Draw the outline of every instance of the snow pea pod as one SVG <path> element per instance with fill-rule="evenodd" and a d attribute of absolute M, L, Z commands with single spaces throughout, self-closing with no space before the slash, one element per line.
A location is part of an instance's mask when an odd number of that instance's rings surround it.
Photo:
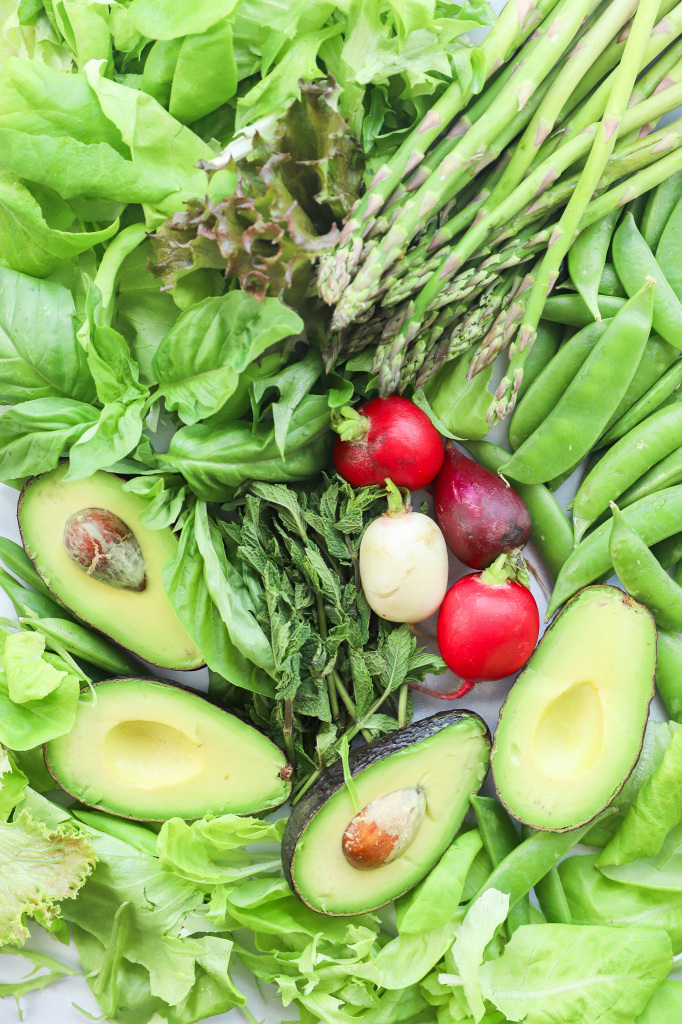
<path fill-rule="evenodd" d="M 609 574 L 612 568 L 609 550 L 610 522 L 606 522 L 587 535 L 567 559 L 558 576 L 545 617 L 550 618 L 562 604 L 582 588 Z M 629 526 L 637 532 L 648 547 L 682 532 L 682 484 L 655 493 L 635 502 L 622 513 Z"/>
<path fill-rule="evenodd" d="M 657 560 L 639 534 L 628 526 L 618 508 L 612 503 L 613 521 L 609 542 L 609 553 L 615 571 L 628 594 L 645 605 L 652 614 L 658 626 L 676 631 L 682 630 L 682 588 L 668 574 Z"/>
<path fill-rule="evenodd" d="M 46 597 L 52 599 L 53 595 L 38 573 L 22 545 L 18 544 L 7 537 L 0 537 L 0 559 L 12 573 L 34 590 L 42 594 Z"/>
<path fill-rule="evenodd" d="M 627 488 L 631 486 L 645 473 L 679 446 L 679 441 L 682 436 L 682 404 L 676 403 L 657 410 L 619 440 L 608 450 L 590 473 L 584 478 L 573 502 L 573 520 L 576 543 L 580 540 L 585 531 Z"/>
<path fill-rule="evenodd" d="M 42 617 L 61 617 L 68 616 L 68 612 L 54 600 L 32 590 L 27 589 L 5 570 L 0 568 L 0 586 L 10 598 L 18 616 L 35 615 Z"/>
<path fill-rule="evenodd" d="M 65 649 L 71 654 L 101 668 L 114 675 L 133 676 L 140 674 L 141 664 L 86 627 L 62 618 L 42 617 L 25 619 L 35 631 L 43 634 L 48 642 L 52 641 Z"/>
<path fill-rule="evenodd" d="M 682 482 L 682 448 L 677 448 L 640 477 L 638 481 L 621 494 L 619 498 L 619 507 L 625 508 L 642 498 L 655 492 Z"/>
<path fill-rule="evenodd" d="M 563 832 L 535 832 L 510 852 L 500 864 L 495 867 L 487 880 L 477 892 L 476 897 L 493 888 L 510 896 L 509 908 L 516 905 L 573 847 L 579 843 L 595 823 L 611 813 L 615 813 L 615 808 L 606 811 L 598 818 L 576 829 Z"/>
<path fill-rule="evenodd" d="M 582 231 L 572 245 L 568 255 L 568 268 L 571 280 L 595 319 L 600 319 L 598 300 L 601 280 L 612 236 L 622 210 L 618 208 Z"/>
<path fill-rule="evenodd" d="M 549 322 L 541 321 L 538 327 L 536 337 L 524 368 L 523 380 L 518 392 L 518 400 L 520 400 L 534 381 L 556 354 L 561 341 L 562 331 L 560 325 Z"/>
<path fill-rule="evenodd" d="M 611 320 L 604 320 L 591 323 L 577 333 L 565 343 L 532 384 L 525 395 L 520 401 L 509 423 L 509 439 L 512 449 L 516 450 L 544 421 L 576 375 L 597 341 L 605 331 Z"/>
<path fill-rule="evenodd" d="M 669 568 L 682 560 L 682 532 L 672 535 L 651 546 L 652 553 L 665 569 Z M 681 582 L 679 578 L 677 582 Z"/>
<path fill-rule="evenodd" d="M 639 231 L 632 216 L 628 214 L 615 232 L 613 240 L 613 252 L 614 264 L 619 277 L 629 295 L 636 295 L 649 278 L 655 282 L 654 296 L 653 327 L 656 332 L 677 349 L 682 350 L 682 305 L 665 277 L 652 252 Z"/>
<path fill-rule="evenodd" d="M 656 259 L 678 299 L 682 301 L 682 245 L 680 241 L 682 229 L 682 193 L 665 226 L 656 250 Z"/>
<path fill-rule="evenodd" d="M 656 252 L 660 241 L 670 217 L 678 202 L 682 197 L 682 172 L 676 172 L 660 184 L 649 194 L 643 216 L 641 227 L 642 235 L 652 251 Z"/>
<path fill-rule="evenodd" d="M 493 372 L 493 364 L 485 368 L 468 382 L 466 376 L 472 357 L 471 352 L 465 352 L 456 359 L 450 361 L 424 385 L 423 391 L 433 413 L 444 427 L 457 439 L 482 438 L 488 433 L 489 427 L 486 416 L 492 397 L 487 387 Z"/>
<path fill-rule="evenodd" d="M 659 408 L 680 386 L 682 382 L 682 359 L 680 359 L 649 388 L 646 393 L 631 406 L 627 411 L 600 439 L 600 444 L 609 444 L 621 438 L 644 419 Z"/>
<path fill-rule="evenodd" d="M 659 627 L 657 633 L 657 650 L 656 685 L 670 718 L 678 722 L 682 722 L 682 637 L 677 633 Z"/>
<path fill-rule="evenodd" d="M 627 410 L 647 392 L 673 364 L 679 357 L 679 351 L 655 334 L 651 334 L 636 372 L 630 385 L 622 401 L 607 425 L 607 431 L 624 415 Z"/>
<path fill-rule="evenodd" d="M 549 321 L 578 328 L 585 327 L 594 322 L 594 318 L 584 300 L 580 295 L 576 294 L 551 295 L 547 300 L 543 308 L 543 318 Z M 598 308 L 602 319 L 612 318 L 622 308 L 626 300 L 620 297 L 600 294 L 598 298 Z"/>
<path fill-rule="evenodd" d="M 532 524 L 531 537 L 550 576 L 554 581 L 562 566 L 573 550 L 573 531 L 569 520 L 564 511 L 545 485 L 530 485 L 520 484 L 515 488 L 529 509 Z M 496 473 L 507 460 L 509 453 L 490 442 L 467 442 L 466 447 L 480 464 Z"/>
<path fill-rule="evenodd" d="M 572 917 L 557 867 L 552 867 L 547 874 L 535 884 L 534 891 L 539 904 L 547 922 L 556 923 L 573 924 Z M 521 829 L 523 838 L 526 839 L 535 834 L 535 830 L 524 824 Z"/>
<path fill-rule="evenodd" d="M 509 816 L 503 806 L 497 800 L 482 796 L 475 796 L 470 800 L 475 812 L 479 830 L 485 848 L 490 858 L 494 869 L 519 845 L 520 838 Z M 509 938 L 519 926 L 530 924 L 530 903 L 527 895 L 511 908 L 507 919 L 507 931 Z"/>
<path fill-rule="evenodd" d="M 612 320 L 589 354 L 575 377 L 540 427 L 520 447 L 502 469 L 504 475 L 526 483 L 543 483 L 568 469 L 592 449 L 631 383 L 641 359 L 650 333 L 653 301 L 653 288 L 650 283 L 629 300 Z"/>
<path fill-rule="evenodd" d="M 604 266 L 601 279 L 599 286 L 599 293 L 604 296 L 614 296 L 626 298 L 627 295 L 612 263 L 607 262 Z"/>

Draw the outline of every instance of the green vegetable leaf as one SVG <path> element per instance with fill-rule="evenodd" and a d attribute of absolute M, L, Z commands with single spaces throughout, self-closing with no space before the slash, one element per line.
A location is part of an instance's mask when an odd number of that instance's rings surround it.
<path fill-rule="evenodd" d="M 238 84 L 237 69 L 233 54 L 231 19 L 223 18 L 203 32 L 189 34 L 182 41 L 175 66 L 169 101 L 169 110 L 172 116 L 184 123 L 191 123 L 215 110 L 234 96 Z"/>
<path fill-rule="evenodd" d="M 645 1009 L 637 1019 L 635 1024 L 677 1024 L 682 1017 L 682 985 L 679 981 L 665 980 L 655 991 Z"/>
<path fill-rule="evenodd" d="M 489 888 L 468 907 L 463 923 L 458 930 L 452 952 L 463 986 L 465 996 L 475 1021 L 479 1022 L 485 1013 L 479 970 L 483 962 L 486 948 L 492 941 L 499 927 L 505 920 L 509 911 L 509 895 Z M 443 974 L 439 979 L 440 983 L 460 980 Z"/>
<path fill-rule="evenodd" d="M 618 831 L 599 857 L 599 865 L 617 865 L 658 854 L 669 831 L 682 821 L 682 730 L 677 729 L 658 766 L 636 795 Z"/>
<path fill-rule="evenodd" d="M 474 858 L 483 845 L 480 834 L 476 829 L 459 835 L 427 877 L 414 889 L 395 903 L 399 934 L 422 932 L 444 925 L 453 918 L 462 899 L 465 881 Z"/>
<path fill-rule="evenodd" d="M 279 869 L 280 861 L 279 848 L 271 854 L 255 853 L 246 856 L 242 848 L 254 844 L 280 843 L 284 830 L 285 820 L 269 823 L 253 818 L 234 815 L 225 815 L 209 820 L 204 819 L 188 824 L 176 817 L 163 824 L 157 840 L 157 850 L 162 868 L 196 884 L 199 888 L 208 892 L 215 885 L 242 880 L 258 872 Z"/>
<path fill-rule="evenodd" d="M 11 823 L 0 823 L 0 863 L 6 864 L 0 896 L 0 943 L 20 945 L 29 937 L 23 918 L 30 915 L 48 923 L 55 919 L 59 911 L 58 902 L 74 896 L 84 883 L 95 862 L 95 851 L 88 837 L 68 826 L 49 829 L 24 809 Z"/>
<path fill-rule="evenodd" d="M 22 771 L 18 769 L 13 759 L 0 746 L 0 821 L 7 821 L 12 811 L 22 800 L 24 791 L 28 783 L 27 777 Z"/>
<path fill-rule="evenodd" d="M 221 296 L 207 299 L 191 307 L 182 315 L 160 344 L 153 361 L 153 372 L 162 388 L 167 408 L 176 410 L 184 423 L 192 424 L 217 412 L 234 392 L 242 372 L 267 349 L 284 339 L 303 331 L 303 320 L 276 299 L 266 299 L 262 304 L 243 291 L 233 291 Z"/>
<path fill-rule="evenodd" d="M 129 402 L 116 401 L 106 404 L 100 413 L 98 421 L 83 432 L 71 449 L 69 467 L 64 479 L 73 480 L 85 478 L 102 469 L 107 469 L 134 451 L 140 441 L 144 424 L 143 417 L 145 402 L 143 397 Z"/>
<path fill-rule="evenodd" d="M 511 1021 L 522 1021 L 526 1024 L 569 1024 L 602 1018 L 612 1024 L 628 1024 L 643 1010 L 657 987 L 665 978 L 671 967 L 670 941 L 664 932 L 642 928 L 614 929 L 599 926 L 585 927 L 570 925 L 551 924 L 522 926 L 516 930 L 501 956 L 482 965 L 479 974 L 483 994 Z"/>
<path fill-rule="evenodd" d="M 43 657 L 46 645 L 44 636 L 39 633 L 18 632 L 8 635 L 4 643 L 3 664 L 9 697 L 14 703 L 21 704 L 43 698 L 54 691 L 66 676 L 68 672 L 58 670 Z"/>
<path fill-rule="evenodd" d="M 66 399 L 44 398 L 25 402 L 5 412 L 0 419 L 0 480 L 11 485 L 18 483 L 20 487 L 28 476 L 39 474 L 56 467 L 65 451 L 98 419 L 98 410 L 87 404 Z"/>
<path fill-rule="evenodd" d="M 21 980 L 4 983 L 0 983 L 0 997 L 9 996 L 19 997 L 33 991 L 41 990 L 49 984 L 68 976 L 77 976 L 80 972 L 44 954 L 28 949 L 13 950 L 14 955 L 25 959 L 33 964 L 33 969 Z M 46 973 L 37 973 L 43 969 L 47 970 Z"/>
<path fill-rule="evenodd" d="M 638 859 L 621 864 L 599 864 L 599 868 L 603 874 L 615 881 L 651 889 L 678 892 L 682 889 L 682 824 L 678 824 L 667 836 L 659 852 L 651 857 Z"/>
<path fill-rule="evenodd" d="M 418 981 L 434 967 L 450 947 L 464 915 L 464 908 L 459 910 L 450 922 L 425 932 L 413 934 L 402 934 L 385 945 L 376 957 L 376 965 L 381 973 L 381 985 L 388 989 L 402 989 Z"/>
<path fill-rule="evenodd" d="M 60 284 L 39 280 L 0 266 L 0 398 L 7 403 L 53 397 L 73 399 L 90 402 L 95 398 L 93 383 L 88 372 L 85 353 L 76 338 L 74 302 L 70 292 Z"/>
<path fill-rule="evenodd" d="M 189 6 L 181 0 L 133 0 L 129 7 L 130 17 L 137 29 L 145 36 L 155 39 L 171 39 L 187 35 L 205 32 L 225 16 L 230 14 L 237 5 L 237 0 L 197 0 Z"/>
<path fill-rule="evenodd" d="M 283 458 L 285 457 L 288 431 L 293 413 L 305 396 L 309 394 L 322 372 L 322 360 L 318 351 L 312 349 L 302 360 L 291 365 L 268 377 L 259 378 L 251 385 L 254 400 L 258 406 L 269 388 L 276 388 L 280 394 L 280 399 L 271 406 L 275 430 L 275 439 L 279 450 Z"/>

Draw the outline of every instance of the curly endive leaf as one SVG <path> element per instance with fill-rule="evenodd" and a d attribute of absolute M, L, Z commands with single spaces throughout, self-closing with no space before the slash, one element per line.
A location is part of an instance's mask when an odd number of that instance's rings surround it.
<path fill-rule="evenodd" d="M 335 243 L 340 225 L 358 196 L 361 182 L 359 148 L 338 110 L 339 89 L 332 77 L 315 82 L 299 82 L 300 96 L 290 101 L 281 118 L 267 117 L 246 130 L 218 158 L 201 164 L 209 174 L 228 167 L 237 173 L 236 193 L 223 199 L 191 200 L 184 211 L 174 214 L 152 239 L 155 263 L 151 268 L 171 287 L 184 273 L 203 267 L 219 268 L 239 279 L 242 289 L 261 300 L 267 295 L 284 296 L 289 303 L 300 301 L 306 292 L 312 262 Z"/>
<path fill-rule="evenodd" d="M 89 837 L 65 825 L 50 830 L 27 811 L 23 811 L 10 823 L 0 823 L 0 943 L 21 946 L 29 934 L 24 919 L 26 915 L 39 918 L 41 923 L 48 924 L 59 915 L 59 901 L 75 896 L 91 871 L 96 859 L 94 847 Z"/>

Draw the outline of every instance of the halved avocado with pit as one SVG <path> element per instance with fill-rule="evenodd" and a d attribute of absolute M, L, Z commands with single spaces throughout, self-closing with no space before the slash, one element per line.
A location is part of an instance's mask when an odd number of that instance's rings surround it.
<path fill-rule="evenodd" d="M 123 480 L 113 474 L 98 472 L 87 478 L 73 481 L 63 480 L 69 464 L 62 464 L 54 470 L 29 480 L 21 493 L 18 509 L 18 519 L 24 547 L 40 575 L 62 603 L 82 619 L 142 658 L 163 668 L 189 670 L 203 666 L 203 655 L 180 622 L 163 588 L 161 575 L 163 567 L 177 551 L 178 540 L 170 529 L 150 530 L 139 521 L 147 506 L 145 500 L 123 489 Z M 97 578 L 73 557 L 65 543 L 68 525 L 88 514 L 113 517 L 129 531 L 127 545 L 129 573 L 136 574 L 129 586 L 121 586 L 116 578 Z"/>
<path fill-rule="evenodd" d="M 511 690 L 501 712 L 493 743 L 492 770 L 499 799 L 516 818 L 540 830 L 565 831 L 586 823 L 611 802 L 622 787 L 638 759 L 653 691 L 656 656 L 656 629 L 650 612 L 616 587 L 594 585 L 583 590 L 571 600 L 553 622 Z"/>
<path fill-rule="evenodd" d="M 69 733 L 44 745 L 45 764 L 59 785 L 82 803 L 119 816 L 138 820 L 163 821 L 175 816 L 190 820 L 208 814 L 252 814 L 279 806 L 289 795 L 291 770 L 282 751 L 258 730 L 192 692 L 151 679 L 113 679 L 95 684 L 95 698 L 79 703 L 75 724 Z"/>
<path fill-rule="evenodd" d="M 488 769 L 490 738 L 485 722 L 470 711 L 444 711 L 366 745 L 351 755 L 349 766 L 360 807 L 359 815 L 345 781 L 342 765 L 336 764 L 325 770 L 303 800 L 293 807 L 282 842 L 284 872 L 293 890 L 312 910 L 340 917 L 359 914 L 378 908 L 412 888 L 434 867 L 453 839 L 467 811 L 470 797 L 479 790 Z M 361 844 L 366 839 L 364 864 Z"/>

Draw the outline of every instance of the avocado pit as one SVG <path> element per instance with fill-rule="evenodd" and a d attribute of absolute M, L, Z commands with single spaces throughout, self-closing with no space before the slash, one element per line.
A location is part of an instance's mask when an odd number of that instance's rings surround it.
<path fill-rule="evenodd" d="M 378 798 L 366 806 L 351 820 L 342 837 L 342 849 L 347 861 L 358 870 L 372 870 L 390 863 L 402 855 L 416 839 L 426 814 L 426 798 L 420 785 L 395 791 Z"/>
<path fill-rule="evenodd" d="M 138 541 L 127 524 L 112 512 L 102 508 L 84 508 L 69 517 L 64 526 L 64 546 L 72 561 L 89 576 L 113 587 L 138 592 L 144 591 L 147 584 L 145 564 Z"/>

